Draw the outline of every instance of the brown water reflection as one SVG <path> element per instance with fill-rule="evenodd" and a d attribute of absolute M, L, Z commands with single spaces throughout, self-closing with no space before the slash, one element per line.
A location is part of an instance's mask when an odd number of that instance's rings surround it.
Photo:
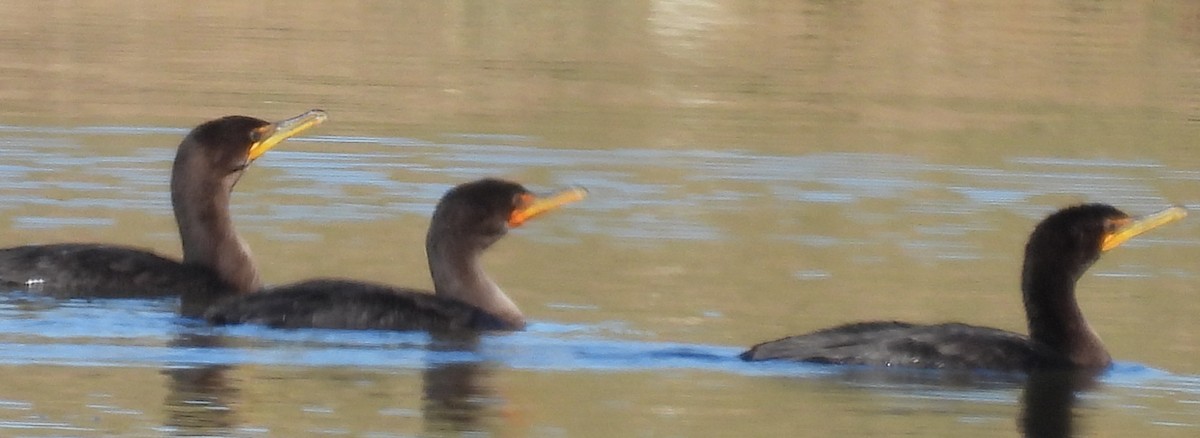
<path fill-rule="evenodd" d="M 393 388 L 390 377 L 351 373 L 340 376 L 321 376 L 300 370 L 298 378 L 332 385 L 301 392 L 297 401 L 284 401 L 270 411 L 287 415 L 326 417 L 317 422 L 301 421 L 291 425 L 293 433 L 303 434 L 339 431 L 350 433 L 382 433 L 395 427 L 405 430 L 418 423 L 424 436 L 453 436 L 465 433 L 499 430 L 492 420 L 503 413 L 504 401 L 495 397 L 489 378 L 489 365 L 477 362 L 428 363 L 421 373 L 420 399 L 413 400 L 406 383 Z M 164 431 L 173 436 L 234 436 L 267 431 L 281 433 L 276 419 L 267 419 L 268 424 L 256 424 L 238 411 L 258 411 L 252 400 L 242 396 L 240 386 L 248 385 L 260 387 L 258 383 L 247 383 L 264 378 L 245 378 L 250 371 L 226 365 L 173 364 L 163 372 L 168 376 L 167 395 L 162 404 L 165 416 L 163 428 L 152 425 L 141 425 L 147 429 Z M 178 348 L 235 348 L 239 342 L 218 336 L 184 335 L 171 344 Z M 430 351 L 472 353 L 477 339 L 442 339 L 431 343 Z M 343 423 L 347 411 L 380 416 L 361 424 Z M 353 389 L 348 397 L 338 399 L 334 386 L 347 384 Z M 287 384 L 277 388 L 280 378 L 267 378 L 276 381 L 266 386 L 285 392 Z M 420 410 L 402 407 L 411 405 L 415 401 L 419 402 Z M 333 402 L 348 403 L 341 407 Z M 145 409 L 158 409 L 148 404 Z"/>
<path fill-rule="evenodd" d="M 215 436 L 230 435 L 241 426 L 236 410 L 239 406 L 239 392 L 235 382 L 230 381 L 229 374 L 234 367 L 225 365 L 183 366 L 176 365 L 163 371 L 169 378 L 166 397 L 162 403 L 167 415 L 163 425 L 175 436 Z M 183 335 L 170 344 L 178 348 L 216 348 L 225 346 L 226 342 L 222 338 L 215 336 Z"/>
<path fill-rule="evenodd" d="M 117 241 L 179 253 L 165 193 L 171 150 L 187 126 L 230 112 L 273 118 L 320 106 L 331 113 L 315 139 L 292 142 L 257 163 L 238 186 L 234 217 L 271 283 L 330 274 L 428 287 L 421 244 L 428 214 L 440 192 L 465 179 L 499 174 L 540 189 L 578 183 L 593 189 L 588 201 L 521 230 L 487 256 L 488 268 L 534 321 L 599 327 L 619 339 L 740 345 L 856 319 L 956 320 L 1023 331 L 1017 283 L 1021 245 L 1037 219 L 1065 203 L 1101 200 L 1140 214 L 1171 204 L 1200 205 L 1200 154 L 1194 146 L 1200 98 L 1200 5 L 1188 1 L 1082 2 L 1057 1 L 757 2 L 730 0 L 627 2 L 228 1 L 197 3 L 0 1 L 0 157 L 0 245 L 69 240 Z M 480 416 L 479 429 L 514 435 L 769 435 L 808 430 L 814 435 L 936 435 L 1011 436 L 1017 433 L 1019 386 L 987 392 L 997 400 L 916 397 L 905 389 L 856 390 L 836 381 L 750 377 L 709 371 L 551 372 L 489 368 L 478 375 L 471 365 L 447 373 L 480 376 L 482 398 L 446 412 Z M 1185 220 L 1107 255 L 1080 284 L 1083 308 L 1116 357 L 1185 375 L 1200 374 L 1196 290 L 1200 224 Z M 333 431 L 419 433 L 423 396 L 422 372 L 244 365 L 219 373 L 237 401 L 212 434 L 242 424 L 233 434 Z M 80 418 L 90 397 L 112 397 L 146 412 L 100 421 L 113 433 L 165 422 L 158 416 L 170 376 L 143 369 L 50 366 L 36 384 L 5 385 L 0 396 L 47 418 Z M 1084 397 L 1075 429 L 1114 435 L 1193 436 L 1197 425 L 1195 388 L 1148 393 L 1101 385 L 1099 403 Z M 0 366 L 0 380 L 19 381 L 30 365 Z M 37 342 L 37 333 L 0 333 L 0 343 Z"/>
<path fill-rule="evenodd" d="M 1077 405 L 1077 393 L 1094 389 L 1096 385 L 1096 376 L 1085 373 L 1042 372 L 1031 375 L 1025 383 L 1021 397 L 1022 409 L 1020 419 L 1020 430 L 1025 438 L 1053 438 L 1078 436 L 1075 420 L 1076 414 L 1073 408 Z"/>

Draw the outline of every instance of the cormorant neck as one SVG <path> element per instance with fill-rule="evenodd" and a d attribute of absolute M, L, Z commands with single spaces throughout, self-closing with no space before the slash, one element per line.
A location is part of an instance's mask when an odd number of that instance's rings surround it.
<path fill-rule="evenodd" d="M 229 212 L 229 204 L 232 187 L 226 188 L 217 182 L 192 181 L 187 175 L 180 175 L 178 167 L 172 180 L 172 202 L 181 238 L 183 251 L 183 263 L 201 266 L 211 270 L 236 293 L 247 293 L 261 289 L 261 282 L 248 247 L 236 233 Z"/>
<path fill-rule="evenodd" d="M 1085 263 L 1081 266 L 1070 266 L 1072 262 L 1044 258 L 1037 254 L 1027 254 L 1022 277 L 1022 292 L 1027 315 L 1030 337 L 1033 341 L 1050 348 L 1078 368 L 1103 368 L 1111 364 L 1111 358 L 1099 337 L 1087 322 L 1078 305 L 1075 293 L 1076 283 L 1091 263 Z"/>
<path fill-rule="evenodd" d="M 431 227 L 426 244 L 427 257 L 436 295 L 457 300 L 472 305 L 500 319 L 517 330 L 525 326 L 525 318 L 517 306 L 484 271 L 480 258 L 484 245 L 469 242 L 445 228 Z"/>

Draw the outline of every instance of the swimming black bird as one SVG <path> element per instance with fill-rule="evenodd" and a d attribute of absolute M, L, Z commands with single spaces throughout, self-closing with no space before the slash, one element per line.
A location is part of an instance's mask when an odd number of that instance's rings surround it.
<path fill-rule="evenodd" d="M 439 332 L 487 330 L 518 330 L 524 328 L 525 320 L 520 310 L 484 271 L 480 261 L 481 253 L 506 234 L 510 227 L 515 227 L 540 214 L 581 199 L 587 194 L 582 188 L 572 188 L 544 198 L 539 198 L 517 183 L 494 179 L 485 179 L 460 185 L 446 193 L 435 208 L 426 238 L 426 253 L 434 285 L 434 293 L 380 284 L 338 279 L 319 279 L 268 289 L 261 292 L 230 297 L 207 311 L 204 319 L 215 325 L 251 323 L 280 328 L 302 328 L 424 330 Z"/>
<path fill-rule="evenodd" d="M 1131 218 L 1116 208 L 1101 204 L 1087 204 L 1067 208 L 1050 215 L 1035 228 L 1027 242 L 1021 283 L 1030 336 L 997 329 L 956 323 L 925 325 L 891 321 L 859 322 L 759 344 L 739 356 L 744 360 L 757 361 L 777 359 L 830 364 L 853 364 L 904 367 L 1028 371 L 1040 369 L 1103 369 L 1111 365 L 1111 358 L 1098 336 L 1087 323 L 1076 301 L 1075 284 L 1085 271 L 1105 252 L 1148 230 L 1184 217 L 1187 211 L 1180 207 L 1173 207 L 1140 219 Z"/>
<path fill-rule="evenodd" d="M 23 246 L 0 249 L 0 282 L 59 298 L 130 298 L 180 295 L 213 296 L 222 293 L 244 293 L 261 289 L 258 272 L 246 246 L 236 233 L 229 214 L 229 202 L 232 189 L 251 162 L 281 142 L 322 122 L 327 117 L 323 111 L 313 110 L 296 117 L 274 123 L 243 116 L 230 116 L 206 122 L 194 128 L 179 145 L 172 169 L 171 198 L 183 248 L 183 262 L 140 249 L 108 244 L 68 243 Z M 196 309 L 186 309 L 185 313 L 198 314 L 206 305 Z"/>

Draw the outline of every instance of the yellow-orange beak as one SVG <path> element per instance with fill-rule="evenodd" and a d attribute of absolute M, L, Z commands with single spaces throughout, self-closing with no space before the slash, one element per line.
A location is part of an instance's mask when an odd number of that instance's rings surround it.
<path fill-rule="evenodd" d="M 520 204 L 511 214 L 508 223 L 510 227 L 518 227 L 528 220 L 544 213 L 583 199 L 587 196 L 587 190 L 580 187 L 573 187 L 544 197 L 539 197 L 529 193 L 521 195 Z"/>
<path fill-rule="evenodd" d="M 313 109 L 298 116 L 266 125 L 257 129 L 256 136 L 259 140 L 250 146 L 248 157 L 248 161 L 253 161 L 283 141 L 319 124 L 327 119 L 327 115 L 323 110 Z"/>
<path fill-rule="evenodd" d="M 1101 251 L 1107 251 L 1117 247 L 1132 238 L 1150 230 L 1183 218 L 1187 215 L 1187 210 L 1180 206 L 1174 206 L 1143 217 L 1121 219 L 1119 228 L 1104 236 Z"/>

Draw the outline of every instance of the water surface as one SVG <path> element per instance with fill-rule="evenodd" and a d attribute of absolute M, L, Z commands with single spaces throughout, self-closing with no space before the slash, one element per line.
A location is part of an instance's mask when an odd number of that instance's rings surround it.
<path fill-rule="evenodd" d="M 174 316 L 175 301 L 53 301 L 18 292 L 0 300 L 0 435 L 437 436 L 473 430 L 500 436 L 881 436 L 1015 436 L 1036 424 L 1089 436 L 1194 436 L 1200 427 L 1200 346 L 1197 299 L 1200 226 L 1190 219 L 1155 231 L 1105 256 L 1080 283 L 1083 308 L 1120 364 L 1097 382 L 1079 389 L 1002 375 L 947 379 L 918 373 L 862 373 L 788 364 L 744 364 L 733 358 L 745 345 L 858 319 L 955 320 L 1024 331 L 1018 287 L 1021 247 L 1036 221 L 1061 205 L 1105 201 L 1137 215 L 1175 203 L 1200 208 L 1200 152 L 1195 152 L 1200 36 L 1192 20 L 1200 11 L 1188 1 L 1106 4 L 917 1 L 894 5 L 810 1 L 766 5 L 743 1 L 571 2 L 346 2 L 302 5 L 265 1 L 220 1 L 203 6 L 3 2 L 0 131 L 0 245 L 65 241 L 119 242 L 179 254 L 166 188 L 174 147 L 190 125 L 231 112 L 277 120 L 317 106 L 330 112 L 330 122 L 260 158 L 237 186 L 234 217 L 270 284 L 334 275 L 429 288 L 422 244 L 432 204 L 452 185 L 488 175 L 515 179 L 538 191 L 577 183 L 591 190 L 590 198 L 516 230 L 485 257 L 490 272 L 534 322 L 525 333 L 487 335 L 465 345 L 419 334 L 210 328 Z"/>

